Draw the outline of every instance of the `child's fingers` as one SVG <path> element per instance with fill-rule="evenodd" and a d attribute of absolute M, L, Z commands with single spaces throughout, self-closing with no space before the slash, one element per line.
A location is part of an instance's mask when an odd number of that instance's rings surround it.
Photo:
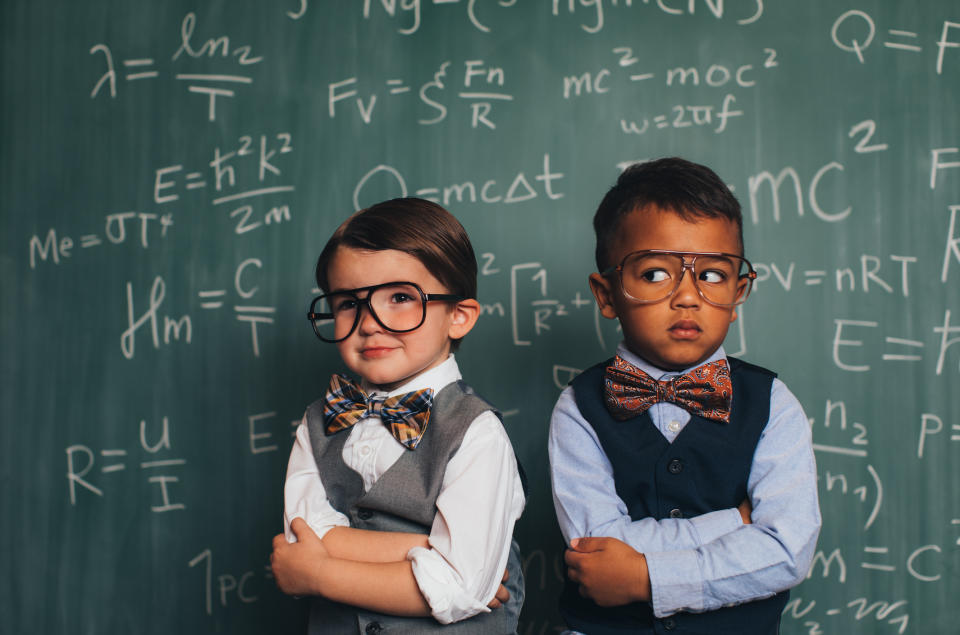
<path fill-rule="evenodd" d="M 509 591 L 501 584 L 497 589 L 494 597 L 487 606 L 492 609 L 499 608 L 508 602 L 510 597 Z"/>
<path fill-rule="evenodd" d="M 564 562 L 568 568 L 568 572 L 572 574 L 573 571 L 580 569 L 584 556 L 582 553 L 567 549 L 564 554 Z"/>
<path fill-rule="evenodd" d="M 752 506 L 749 498 L 746 498 L 737 508 L 740 514 L 744 524 L 751 524 Z"/>
<path fill-rule="evenodd" d="M 577 552 L 585 553 L 598 551 L 602 551 L 608 539 L 601 537 L 586 537 L 584 538 L 578 538 L 571 540 L 571 548 Z"/>
<path fill-rule="evenodd" d="M 296 536 L 298 542 L 302 542 L 308 535 L 313 533 L 306 521 L 299 517 L 297 517 L 292 520 L 290 525 L 291 529 Z"/>

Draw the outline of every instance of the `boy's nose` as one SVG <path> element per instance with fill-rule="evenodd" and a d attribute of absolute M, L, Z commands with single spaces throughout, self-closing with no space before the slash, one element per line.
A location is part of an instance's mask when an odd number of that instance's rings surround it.
<path fill-rule="evenodd" d="M 671 303 L 675 306 L 682 307 L 690 307 L 699 306 L 701 299 L 695 283 L 695 275 L 693 271 L 685 267 L 682 271 L 679 284 L 671 299 Z"/>
<path fill-rule="evenodd" d="M 361 334 L 366 335 L 372 334 L 381 331 L 382 328 L 377 320 L 373 316 L 369 306 L 363 306 L 359 308 L 360 314 L 358 328 Z"/>

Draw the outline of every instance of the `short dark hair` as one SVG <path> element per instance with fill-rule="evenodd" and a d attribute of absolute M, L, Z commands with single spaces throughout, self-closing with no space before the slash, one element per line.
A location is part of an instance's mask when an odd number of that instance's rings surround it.
<path fill-rule="evenodd" d="M 600 272 L 615 264 L 609 262 L 611 246 L 619 230 L 623 218 L 631 212 L 651 206 L 674 213 L 686 220 L 705 217 L 725 217 L 736 224 L 740 249 L 743 250 L 742 219 L 740 204 L 717 174 L 706 166 L 675 157 L 671 157 L 632 165 L 622 172 L 617 181 L 609 190 L 598 207 L 593 220 L 596 237 L 595 260 Z"/>

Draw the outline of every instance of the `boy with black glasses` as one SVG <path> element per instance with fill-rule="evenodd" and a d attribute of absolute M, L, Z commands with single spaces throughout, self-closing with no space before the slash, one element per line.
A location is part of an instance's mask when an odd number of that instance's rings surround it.
<path fill-rule="evenodd" d="M 463 227 L 444 208 L 423 199 L 406 198 L 384 202 L 353 214 L 334 232 L 318 259 L 315 278 L 325 294 L 313 301 L 308 317 L 319 339 L 335 345 L 347 368 L 361 378 L 358 384 L 334 374 L 325 398 L 311 405 L 298 429 L 289 462 L 285 487 L 285 533 L 275 537 L 271 563 L 279 587 L 288 594 L 313 596 L 309 633 L 515 633 L 524 593 L 519 551 L 511 533 L 525 503 L 518 465 L 497 411 L 463 382 L 452 352 L 474 325 L 480 313 L 476 295 L 477 259 Z"/>
<path fill-rule="evenodd" d="M 721 346 L 738 307 L 747 299 L 756 273 L 743 255 L 742 220 L 739 204 L 716 174 L 704 166 L 679 159 L 664 159 L 629 167 L 605 196 L 595 215 L 597 272 L 588 278 L 602 316 L 619 320 L 624 337 L 614 358 L 586 370 L 562 393 L 552 415 L 549 444 L 552 483 L 558 520 L 566 541 L 567 584 L 559 607 L 570 629 L 592 635 L 612 633 L 776 634 L 789 589 L 806 578 L 820 529 L 814 458 L 808 421 L 798 401 L 773 372 L 727 356 Z"/>

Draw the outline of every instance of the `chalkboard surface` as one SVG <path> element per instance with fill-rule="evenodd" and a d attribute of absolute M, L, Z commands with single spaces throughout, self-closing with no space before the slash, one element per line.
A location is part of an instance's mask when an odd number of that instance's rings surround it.
<path fill-rule="evenodd" d="M 531 498 L 516 533 L 526 558 L 527 597 L 521 633 L 554 633 L 562 547 L 549 490 L 545 441 L 551 404 L 572 375 L 614 351 L 617 325 L 598 318 L 585 280 L 593 269 L 590 221 L 597 202 L 626 163 L 675 154 L 711 165 L 729 184 L 744 206 L 746 250 L 761 279 L 726 341 L 727 351 L 777 370 L 806 407 L 816 446 L 824 525 L 810 579 L 794 591 L 783 620 L 783 633 L 955 633 L 960 617 L 960 8 L 954 0 L 907 1 L 605 0 L 97 1 L 13 0 L 0 8 L 2 67 L 0 126 L 0 333 L 2 337 L 0 627 L 4 633 L 298 633 L 305 603 L 279 594 L 267 568 L 271 537 L 281 529 L 282 483 L 294 425 L 339 365 L 334 349 L 317 342 L 304 315 L 314 291 L 312 265 L 328 235 L 352 210 L 389 197 L 412 194 L 440 201 L 461 219 L 478 250 L 483 318 L 457 355 L 466 379 L 499 406 L 531 482 Z"/>

